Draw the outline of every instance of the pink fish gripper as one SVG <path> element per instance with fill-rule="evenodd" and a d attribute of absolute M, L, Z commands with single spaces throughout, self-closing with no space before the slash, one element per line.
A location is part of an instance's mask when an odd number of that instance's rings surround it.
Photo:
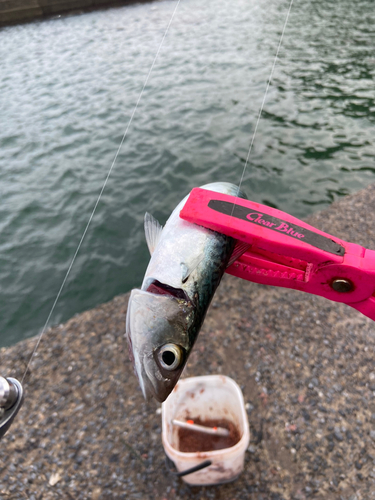
<path fill-rule="evenodd" d="M 182 219 L 211 229 L 249 244 L 249 248 L 225 271 L 231 275 L 257 283 L 294 289 L 321 296 L 333 301 L 346 303 L 375 321 L 375 251 L 363 247 L 357 244 L 347 242 L 319 230 L 284 212 L 252 201 L 199 188 L 194 188 L 180 213 Z"/>

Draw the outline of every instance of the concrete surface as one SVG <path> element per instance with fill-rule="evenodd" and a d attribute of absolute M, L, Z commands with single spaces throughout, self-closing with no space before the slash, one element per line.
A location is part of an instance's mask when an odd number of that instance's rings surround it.
<path fill-rule="evenodd" d="M 50 329 L 42 340 L 24 384 L 27 399 L 16 421 L 1 443 L 0 458 L 0 499 L 148 499 L 153 500 L 196 499 L 243 500 L 319 499 L 362 500 L 375 499 L 375 332 L 374 323 L 347 306 L 302 293 L 257 285 L 226 276 L 215 297 L 185 372 L 185 376 L 222 373 L 232 377 L 242 386 L 251 427 L 251 442 L 247 452 L 245 472 L 235 482 L 220 486 L 199 488 L 188 486 L 166 468 L 161 440 L 161 420 L 158 403 L 145 404 L 128 358 L 124 333 L 128 295 L 118 296 L 110 302 L 78 315 L 66 323 Z M 339 237 L 375 249 L 375 185 L 364 190 L 307 219 L 309 223 Z M 30 339 L 0 351 L 1 375 L 21 378 L 36 339 Z"/>

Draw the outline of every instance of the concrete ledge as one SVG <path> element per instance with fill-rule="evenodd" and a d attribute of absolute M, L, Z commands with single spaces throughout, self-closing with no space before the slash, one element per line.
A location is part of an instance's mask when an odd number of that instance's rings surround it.
<path fill-rule="evenodd" d="M 39 18 L 43 16 L 43 12 L 41 8 L 36 7 L 34 8 L 22 9 L 22 13 L 18 10 L 11 10 L 5 11 L 0 13 L 0 27 L 6 25 L 15 24 L 21 22 L 31 21 L 35 19 Z"/>
<path fill-rule="evenodd" d="M 42 9 L 43 15 L 47 16 L 49 15 L 61 13 L 70 11 L 78 9 L 92 8 L 93 6 L 92 0 L 38 0 L 39 4 Z"/>
<path fill-rule="evenodd" d="M 0 0 L 0 26 L 5 24 L 12 23 L 19 21 L 30 20 L 39 17 L 43 15 L 43 11 L 39 4 L 38 0 Z"/>
<path fill-rule="evenodd" d="M 157 404 L 144 402 L 130 362 L 124 337 L 128 294 L 117 297 L 110 302 L 76 316 L 64 324 L 50 329 L 42 341 L 24 383 L 25 403 L 12 427 L 0 445 L 0 498 L 100 500 L 118 499 L 165 500 L 237 499 L 266 500 L 374 500 L 375 494 L 375 324 L 348 306 L 290 290 L 261 286 L 226 276 L 217 292 L 184 374 L 188 376 L 222 373 L 235 379 L 243 389 L 251 430 L 251 442 L 246 457 L 245 471 L 234 483 L 208 488 L 188 487 L 166 467 L 161 440 L 161 419 Z M 375 249 L 375 185 L 370 187 L 307 219 L 310 224 L 341 238 Z M 21 378 L 37 339 L 30 339 L 0 350 L 1 375 Z"/>
<path fill-rule="evenodd" d="M 134 3 L 134 0 L 13 0 L 0 0 L 0 27 L 13 24 L 27 22 L 49 16 L 82 10 L 91 10 L 97 8 L 104 8 L 114 6 L 130 4 Z"/>
<path fill-rule="evenodd" d="M 33 8 L 38 8 L 39 6 L 39 1 L 37 0 L 0 0 L 0 12 L 4 11 L 19 10 Z"/>

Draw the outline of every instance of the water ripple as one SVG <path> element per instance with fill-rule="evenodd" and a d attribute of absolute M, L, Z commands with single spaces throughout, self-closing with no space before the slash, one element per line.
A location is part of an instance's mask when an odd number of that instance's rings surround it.
<path fill-rule="evenodd" d="M 2 310 L 0 317 L 1 345 L 36 333 L 43 325 L 90 214 L 121 139 L 175 4 L 165 0 L 155 3 L 130 6 L 2 29 L 0 33 L 0 298 Z M 148 257 L 142 229 L 143 214 L 147 209 L 163 223 L 172 209 L 191 187 L 217 179 L 239 182 L 289 2 L 270 1 L 186 0 L 180 5 L 96 215 L 53 319 L 55 323 L 140 284 Z M 315 0 L 304 4 L 295 1 L 243 185 L 250 198 L 302 217 L 374 181 L 375 60 L 373 56 L 375 12 L 371 1 Z"/>

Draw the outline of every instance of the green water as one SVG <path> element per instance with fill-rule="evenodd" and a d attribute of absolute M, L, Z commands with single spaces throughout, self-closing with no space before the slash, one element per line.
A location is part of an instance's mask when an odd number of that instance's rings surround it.
<path fill-rule="evenodd" d="M 175 5 L 171 0 L 70 16 L 0 30 L 0 343 L 5 346 L 41 331 L 99 193 Z M 57 323 L 139 285 L 149 258 L 141 224 L 146 209 L 163 223 L 176 204 L 192 187 L 216 180 L 239 181 L 289 3 L 285 1 L 182 0 L 90 228 L 51 321 Z M 242 187 L 250 198 L 302 217 L 374 181 L 375 62 L 373 1 L 295 1 Z"/>

